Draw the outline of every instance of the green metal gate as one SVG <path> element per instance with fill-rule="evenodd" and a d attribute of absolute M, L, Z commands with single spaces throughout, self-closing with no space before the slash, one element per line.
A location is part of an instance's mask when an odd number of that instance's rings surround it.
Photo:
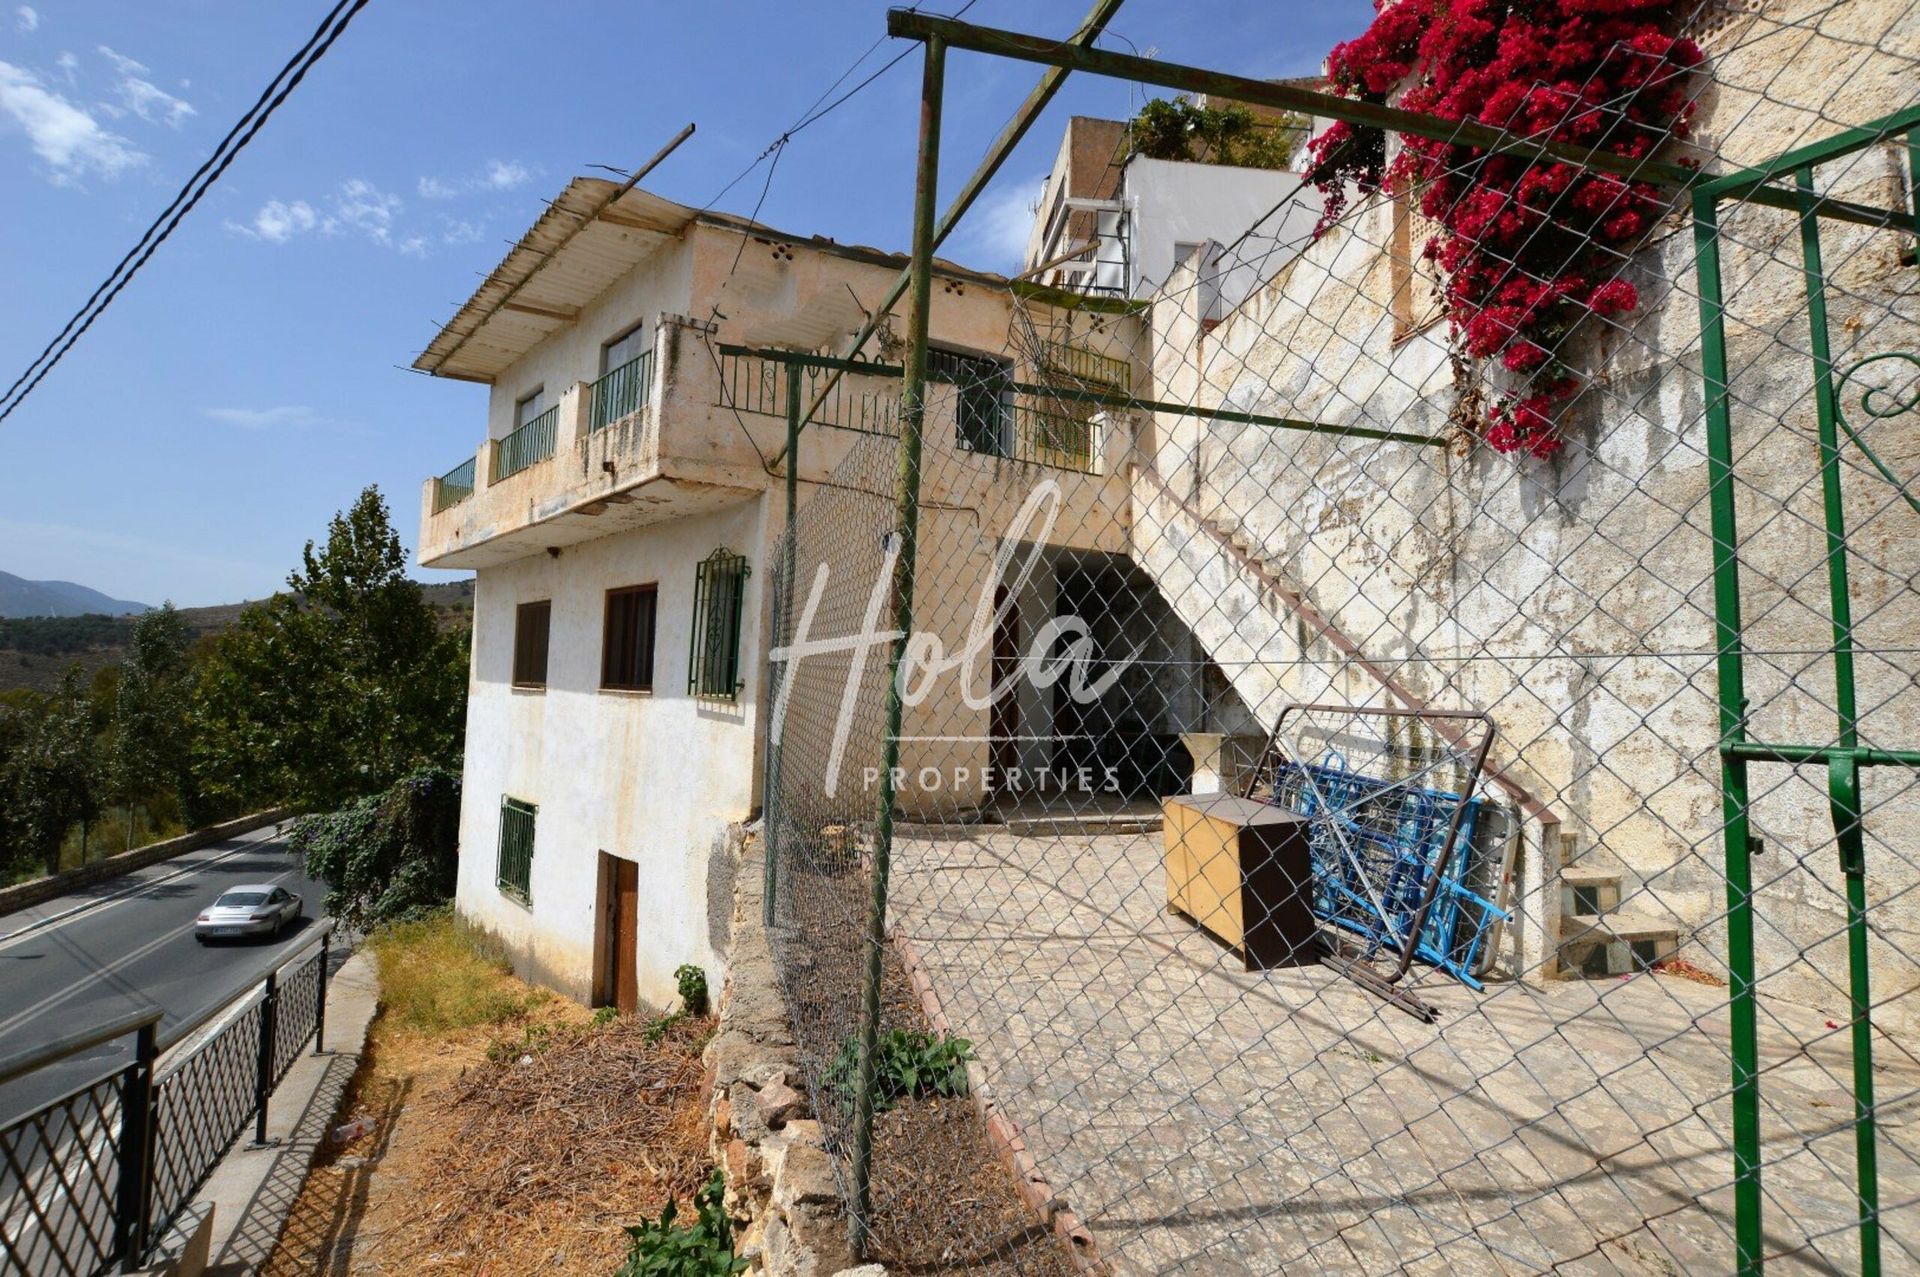
<path fill-rule="evenodd" d="M 1759 1272 L 1764 1254 L 1763 1225 L 1760 1029 L 1756 993 L 1754 856 L 1764 851 L 1750 829 L 1752 766 L 1823 767 L 1839 871 L 1844 877 L 1861 1270 L 1880 1273 L 1880 1206 L 1875 1144 L 1874 1056 L 1862 768 L 1920 768 L 1920 748 L 1875 748 L 1863 742 L 1857 688 L 1848 520 L 1842 492 L 1843 450 L 1848 445 L 1918 513 L 1920 501 L 1872 447 L 1862 422 L 1847 415 L 1845 391 L 1857 390 L 1859 411 L 1869 422 L 1897 417 L 1920 408 L 1920 394 L 1855 385 L 1855 377 L 1874 364 L 1903 361 L 1920 368 L 1920 355 L 1902 351 L 1880 351 L 1835 368 L 1821 240 L 1823 221 L 1849 222 L 1903 237 L 1920 230 L 1920 201 L 1903 215 L 1823 197 L 1816 188 L 1817 168 L 1905 135 L 1911 174 L 1920 155 L 1920 108 L 1910 108 L 1743 171 L 1702 183 L 1693 192 L 1711 490 L 1730 996 L 1737 1247 L 1741 1272 Z M 1723 269 L 1722 206 L 1746 201 L 1775 184 L 1790 185 L 1796 206 L 1817 422 L 1814 456 L 1819 471 L 1831 640 L 1830 667 L 1837 724 L 1826 744 L 1755 739 L 1748 729 L 1759 707 L 1750 700 L 1745 659 L 1750 646 L 1741 600 L 1743 555 L 1736 500 L 1740 481 Z M 1774 430 L 1778 422 L 1748 420 L 1742 431 Z"/>

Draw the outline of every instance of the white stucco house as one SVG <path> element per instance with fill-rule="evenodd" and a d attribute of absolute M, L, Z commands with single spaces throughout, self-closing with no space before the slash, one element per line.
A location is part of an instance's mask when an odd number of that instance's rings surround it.
<path fill-rule="evenodd" d="M 839 352 L 899 274 L 906 259 L 681 206 L 607 181 L 580 177 L 568 185 L 414 363 L 419 371 L 491 386 L 484 436 L 474 455 L 423 487 L 419 562 L 476 573 L 457 911 L 501 940 L 523 974 L 586 1002 L 670 1006 L 676 967 L 689 962 L 719 974 L 731 908 L 732 838 L 758 812 L 767 747 L 767 634 L 773 547 L 785 522 L 784 368 L 740 349 Z M 949 507 L 968 511 L 966 544 L 923 559 L 923 569 L 958 594 L 986 581 L 999 537 L 1039 475 L 1056 478 L 1067 514 L 1048 535 L 1056 549 L 1123 553 L 1125 480 L 1107 456 L 1129 439 L 1071 404 L 1041 412 L 1011 391 L 991 390 L 970 409 L 936 397 L 929 410 L 929 485 Z M 1003 354 L 1014 298 L 1005 279 L 940 264 L 932 331 L 942 368 L 981 368 L 987 382 L 1046 371 Z M 883 438 L 898 378 L 860 378 L 882 434 L 826 413 L 808 429 L 798 471 L 802 507 L 858 441 Z M 931 801 L 976 807 L 986 795 L 979 768 Z M 1087 339 L 1127 356 L 1136 343 L 1117 320 Z M 961 648 L 968 616 L 927 619 Z M 948 704 L 923 706 L 928 721 L 953 722 Z M 958 757 L 988 749 L 954 744 Z"/>

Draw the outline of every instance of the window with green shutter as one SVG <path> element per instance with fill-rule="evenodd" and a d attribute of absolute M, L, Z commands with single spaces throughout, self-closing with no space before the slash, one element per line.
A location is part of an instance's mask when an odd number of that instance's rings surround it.
<path fill-rule="evenodd" d="M 531 904 L 531 866 L 534 853 L 536 806 L 503 795 L 501 807 L 497 870 L 497 885 L 503 893 L 525 904 Z"/>
<path fill-rule="evenodd" d="M 721 546 L 697 567 L 690 660 L 689 693 L 700 699 L 736 700 L 743 685 L 740 667 L 740 638 L 743 615 L 745 584 L 751 570 L 745 558 Z"/>

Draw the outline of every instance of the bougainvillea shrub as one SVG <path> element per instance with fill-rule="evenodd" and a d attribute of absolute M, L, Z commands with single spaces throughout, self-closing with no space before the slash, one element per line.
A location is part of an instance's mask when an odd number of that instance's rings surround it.
<path fill-rule="evenodd" d="M 1327 199 L 1323 229 L 1344 213 L 1347 187 L 1417 191 L 1421 210 L 1440 227 L 1421 249 L 1445 274 L 1444 300 L 1455 344 L 1466 356 L 1504 368 L 1504 390 L 1490 397 L 1483 435 L 1493 448 L 1549 456 L 1560 448 L 1556 414 L 1582 382 L 1560 355 L 1568 337 L 1586 318 L 1626 316 L 1640 305 L 1636 287 L 1620 276 L 1623 263 L 1668 205 L 1658 187 L 1568 163 L 1521 158 L 1406 135 L 1391 165 L 1382 131 L 1338 122 L 1310 143 L 1314 179 Z M 1384 0 L 1367 32 L 1335 48 L 1328 63 L 1333 88 L 1344 95 L 1455 120 L 1471 120 L 1521 136 L 1649 159 L 1670 139 L 1685 137 L 1692 109 L 1690 72 L 1703 60 L 1698 45 L 1672 32 L 1689 5 L 1665 0 Z"/>

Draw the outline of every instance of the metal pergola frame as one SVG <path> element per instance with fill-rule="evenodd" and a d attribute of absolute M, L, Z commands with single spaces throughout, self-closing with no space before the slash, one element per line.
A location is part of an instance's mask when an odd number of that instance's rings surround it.
<path fill-rule="evenodd" d="M 1698 254 L 1711 502 L 1727 880 L 1737 1258 L 1740 1272 L 1759 1273 L 1763 1263 L 1757 1042 L 1747 769 L 1753 761 L 1827 766 L 1837 846 L 1847 883 L 1862 1271 L 1880 1272 L 1859 767 L 1920 767 L 1920 751 L 1874 749 L 1859 744 L 1853 692 L 1853 651 L 1838 465 L 1840 420 L 1837 386 L 1826 341 L 1817 223 L 1822 218 L 1879 228 L 1902 225 L 1920 234 L 1920 212 L 1894 212 L 1814 195 L 1811 168 L 1903 133 L 1920 170 L 1920 108 L 1908 109 L 1754 167 L 1723 175 L 1501 132 L 1486 126 L 1091 47 L 1120 0 L 1098 0 L 1078 31 L 1067 40 L 1027 35 L 902 9 L 888 13 L 888 33 L 924 43 L 911 263 L 845 352 L 851 362 L 902 294 L 910 301 L 895 501 L 900 548 L 892 584 L 893 613 L 884 748 L 876 813 L 859 1052 L 853 1159 L 852 1242 L 862 1256 L 868 1240 L 876 1045 L 903 700 L 898 678 L 913 620 L 933 254 L 1056 92 L 1066 73 L 1077 70 L 1183 91 L 1208 94 L 1499 153 L 1567 163 L 1673 188 L 1691 201 Z M 1802 222 L 1814 345 L 1840 725 L 1837 745 L 1798 745 L 1747 740 L 1731 424 L 1717 223 L 1718 206 L 1731 200 L 1794 212 Z M 952 48 L 1012 58 L 1048 68 L 943 216 L 935 218 L 946 55 Z M 789 409 L 789 453 L 828 390 L 805 413 Z M 1387 434 L 1275 419 L 1271 424 L 1375 437 Z M 788 454 L 788 522 L 791 530 L 794 467 Z M 1773 184 L 1790 176 L 1793 190 Z"/>

